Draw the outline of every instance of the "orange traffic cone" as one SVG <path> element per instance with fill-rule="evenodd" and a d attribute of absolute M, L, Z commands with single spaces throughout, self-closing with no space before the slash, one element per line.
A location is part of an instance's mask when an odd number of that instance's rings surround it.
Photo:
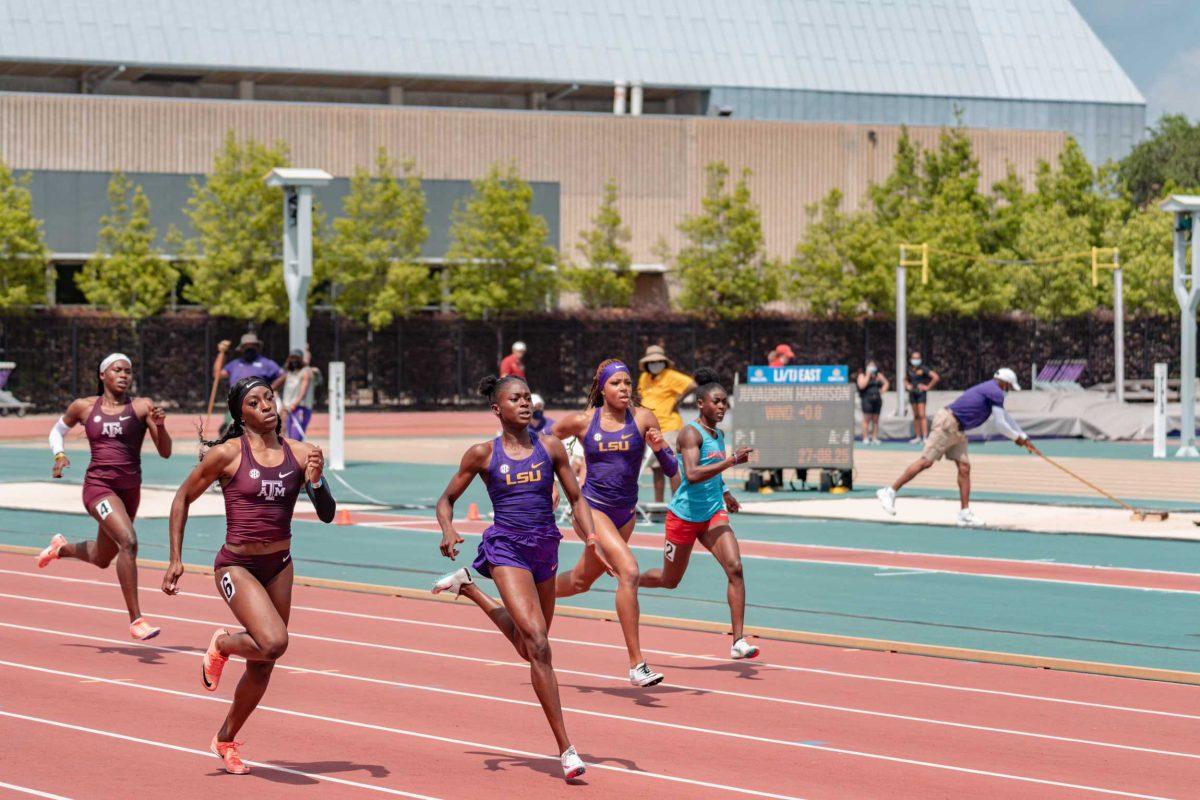
<path fill-rule="evenodd" d="M 468 510 L 467 519 L 470 521 L 478 521 L 481 519 L 477 503 L 470 503 Z"/>
<path fill-rule="evenodd" d="M 352 525 L 354 524 L 351 513 L 347 508 L 339 510 L 335 520 L 335 524 L 341 526 Z"/>

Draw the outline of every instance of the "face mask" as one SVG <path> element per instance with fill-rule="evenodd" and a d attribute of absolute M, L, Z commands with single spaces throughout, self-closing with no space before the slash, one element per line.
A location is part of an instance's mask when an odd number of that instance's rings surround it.
<path fill-rule="evenodd" d="M 868 365 L 867 370 L 868 374 L 873 374 L 877 373 L 878 369 L 876 365 L 870 364 L 872 365 Z"/>
<path fill-rule="evenodd" d="M 647 370 L 653 375 L 659 375 L 666 367 L 666 362 L 653 362 L 647 365 Z"/>
<path fill-rule="evenodd" d="M 532 413 L 532 418 L 540 423 L 544 418 L 544 410 L 533 410 Z"/>
<path fill-rule="evenodd" d="M 243 351 L 242 359 L 247 362 L 252 362 L 257 359 L 258 355 L 257 349 L 252 348 L 248 348 Z"/>
<path fill-rule="evenodd" d="M 910 364 L 915 367 L 921 365 L 922 361 L 921 359 L 911 359 Z"/>

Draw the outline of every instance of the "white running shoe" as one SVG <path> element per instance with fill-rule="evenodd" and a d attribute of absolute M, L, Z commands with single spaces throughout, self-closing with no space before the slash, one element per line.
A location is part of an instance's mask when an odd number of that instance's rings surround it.
<path fill-rule="evenodd" d="M 663 681 L 664 675 L 660 673 L 653 671 L 649 668 L 646 662 L 642 662 L 629 670 L 629 678 L 632 685 L 639 687 L 650 687 L 658 684 Z"/>
<path fill-rule="evenodd" d="M 924 441 L 920 436 L 911 438 L 909 441 L 910 444 L 918 444 Z"/>
<path fill-rule="evenodd" d="M 460 595 L 463 587 L 469 585 L 473 585 L 468 569 L 463 567 L 438 579 L 433 586 L 431 590 L 432 594 L 438 594 L 442 592 L 449 591 L 456 596 Z"/>
<path fill-rule="evenodd" d="M 60 558 L 60 550 L 69 542 L 60 534 L 54 534 L 49 545 L 40 552 L 38 558 L 38 568 L 44 568 L 52 561 Z"/>
<path fill-rule="evenodd" d="M 756 658 L 759 654 L 759 648 L 749 643 L 745 636 L 736 640 L 731 647 L 731 658 L 736 660 Z"/>
<path fill-rule="evenodd" d="M 871 440 L 871 444 L 876 446 L 881 445 L 881 441 L 880 439 L 876 437 Z"/>
<path fill-rule="evenodd" d="M 973 513 L 970 508 L 960 510 L 957 516 L 957 525 L 960 527 L 984 527 L 986 522 Z"/>
<path fill-rule="evenodd" d="M 881 503 L 884 510 L 890 515 L 894 516 L 896 513 L 895 503 L 896 499 L 896 491 L 890 486 L 877 490 L 876 495 Z"/>
<path fill-rule="evenodd" d="M 573 745 L 561 754 L 561 762 L 565 780 L 571 780 L 579 777 L 586 772 L 586 767 L 584 763 L 578 755 Z"/>

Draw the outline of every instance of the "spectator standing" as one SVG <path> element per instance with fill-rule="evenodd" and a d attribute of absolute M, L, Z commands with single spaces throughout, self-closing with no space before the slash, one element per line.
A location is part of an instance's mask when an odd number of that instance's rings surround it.
<path fill-rule="evenodd" d="M 772 352 L 768 354 L 768 366 L 773 367 L 781 367 L 786 366 L 794 362 L 795 358 L 793 350 L 786 344 L 779 344 Z"/>
<path fill-rule="evenodd" d="M 526 378 L 524 362 L 524 357 L 527 350 L 526 344 L 522 341 L 517 341 L 513 343 L 510 354 L 502 359 L 499 365 L 499 373 L 498 377 L 503 378 L 510 375 L 518 377 L 523 380 Z"/>
<path fill-rule="evenodd" d="M 299 441 L 305 441 L 307 427 L 311 420 L 314 402 L 315 383 L 312 369 L 308 364 L 309 358 L 303 350 L 297 348 L 290 351 L 284 366 L 285 372 L 281 398 L 284 410 L 287 414 L 286 436 Z"/>
<path fill-rule="evenodd" d="M 654 413 L 664 438 L 673 450 L 677 452 L 677 437 L 683 426 L 682 418 L 678 411 L 678 405 L 682 399 L 696 390 L 697 386 L 692 377 L 674 369 L 674 365 L 660 345 L 650 345 L 639 362 L 640 372 L 638 387 L 642 405 Z M 663 503 L 665 492 L 665 478 L 656 459 L 650 461 L 653 480 L 655 502 Z M 681 482 L 678 473 L 670 478 L 672 495 L 677 490 Z"/>
<path fill-rule="evenodd" d="M 929 423 L 926 411 L 927 405 L 927 394 L 940 380 L 940 375 L 925 364 L 920 351 L 912 351 L 905 379 L 905 387 L 909 394 L 910 404 L 913 410 L 914 437 L 910 443 L 924 442 L 929 437 Z"/>
<path fill-rule="evenodd" d="M 878 437 L 879 416 L 882 408 L 883 396 L 889 389 L 890 385 L 888 380 L 878 369 L 877 365 L 872 361 L 867 363 L 866 368 L 859 373 L 856 380 L 862 414 L 862 440 L 864 445 L 881 443 Z"/>

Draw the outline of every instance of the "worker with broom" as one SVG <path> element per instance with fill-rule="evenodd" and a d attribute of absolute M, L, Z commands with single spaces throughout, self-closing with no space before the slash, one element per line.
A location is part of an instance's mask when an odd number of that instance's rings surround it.
<path fill-rule="evenodd" d="M 959 527 L 981 527 L 985 522 L 972 512 L 969 505 L 971 485 L 966 431 L 982 426 L 990 417 L 1001 432 L 1022 447 L 1033 453 L 1037 452 L 1027 436 L 1004 408 L 1005 393 L 1021 390 L 1013 369 L 1005 367 L 996 371 L 992 379 L 971 387 L 953 402 L 936 413 L 926 444 L 919 458 L 911 464 L 891 486 L 878 489 L 877 496 L 888 514 L 895 515 L 896 494 L 901 488 L 944 456 L 957 464 L 961 508 L 957 517 Z"/>

